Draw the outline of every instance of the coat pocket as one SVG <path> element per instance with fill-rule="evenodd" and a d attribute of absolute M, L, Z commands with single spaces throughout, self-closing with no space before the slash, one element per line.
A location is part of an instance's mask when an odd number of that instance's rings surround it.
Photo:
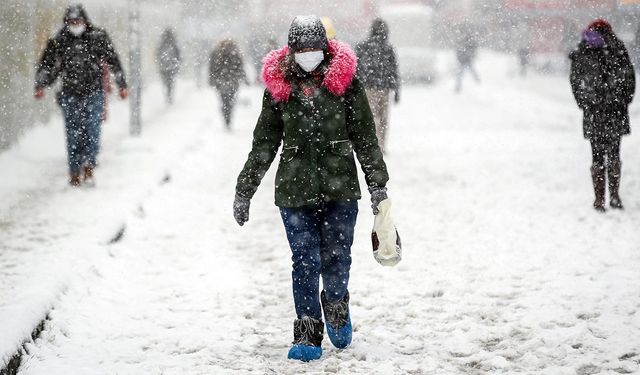
<path fill-rule="evenodd" d="M 341 156 L 345 157 L 351 155 L 353 151 L 353 146 L 350 140 L 338 140 L 336 141 L 330 141 L 330 146 L 331 150 L 334 155 Z"/>
<path fill-rule="evenodd" d="M 290 146 L 286 147 L 283 147 L 283 149 L 280 156 L 282 162 L 287 163 L 294 159 L 298 152 L 299 148 L 298 146 Z"/>

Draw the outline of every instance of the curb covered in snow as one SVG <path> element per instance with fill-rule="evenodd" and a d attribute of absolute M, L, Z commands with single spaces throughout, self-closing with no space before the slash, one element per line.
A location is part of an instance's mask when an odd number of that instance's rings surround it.
<path fill-rule="evenodd" d="M 36 340 L 44 330 L 46 321 L 49 320 L 49 312 L 46 315 L 32 331 L 30 339 L 26 340 L 18 349 L 18 350 L 8 361 L 4 367 L 0 369 L 0 375 L 14 375 L 18 374 L 18 371 L 22 361 L 22 357 L 25 353 L 27 349 L 26 347 L 28 343 L 30 343 Z"/>

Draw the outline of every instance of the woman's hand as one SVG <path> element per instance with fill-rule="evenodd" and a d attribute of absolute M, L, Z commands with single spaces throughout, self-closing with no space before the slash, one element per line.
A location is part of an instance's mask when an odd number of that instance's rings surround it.
<path fill-rule="evenodd" d="M 369 187 L 369 191 L 371 195 L 371 205 L 373 212 L 374 215 L 377 215 L 379 212 L 378 207 L 379 203 L 386 199 L 388 199 L 387 195 L 387 191 L 386 187 Z"/>
<path fill-rule="evenodd" d="M 233 205 L 233 214 L 236 221 L 242 227 L 249 219 L 250 199 L 237 194 L 236 193 Z"/>

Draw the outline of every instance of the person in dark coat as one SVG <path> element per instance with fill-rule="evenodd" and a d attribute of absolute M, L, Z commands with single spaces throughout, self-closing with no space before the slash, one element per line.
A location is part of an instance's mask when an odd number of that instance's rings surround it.
<path fill-rule="evenodd" d="M 622 136 L 630 133 L 630 126 L 628 106 L 633 100 L 635 89 L 635 75 L 633 66 L 623 42 L 617 38 L 610 24 L 604 20 L 600 19 L 591 23 L 582 34 L 582 39 L 577 48 L 570 54 L 571 64 L 570 82 L 574 96 L 578 105 L 583 111 L 583 136 L 591 142 L 593 164 L 592 162 L 591 173 L 595 195 L 594 208 L 599 211 L 605 211 L 605 192 L 607 178 L 610 196 L 610 208 L 623 209 L 619 193 L 621 169 L 620 152 L 620 141 Z"/>
<path fill-rule="evenodd" d="M 374 116 L 379 144 L 384 153 L 386 146 L 387 133 L 389 125 L 389 110 L 390 92 L 395 91 L 394 100 L 398 104 L 400 100 L 400 81 L 395 50 L 388 42 L 388 26 L 384 20 L 378 18 L 373 21 L 369 38 L 358 44 L 356 48 L 358 59 L 358 76 L 367 91 L 367 96 Z"/>
<path fill-rule="evenodd" d="M 157 52 L 157 56 L 160 74 L 166 89 L 166 95 L 167 103 L 169 104 L 173 103 L 174 80 L 180 69 L 181 59 L 180 49 L 179 48 L 174 34 L 171 29 L 166 29 L 162 35 L 160 44 Z"/>
<path fill-rule="evenodd" d="M 347 44 L 334 40 L 329 41 L 320 19 L 315 16 L 297 16 L 289 29 L 288 45 L 268 54 L 264 61 L 262 77 L 266 87 L 260 116 L 253 134 L 252 148 L 237 181 L 233 212 L 239 226 L 248 221 L 250 202 L 282 143 L 282 151 L 276 177 L 275 203 L 279 208 L 291 249 L 293 265 L 292 277 L 294 302 L 297 317 L 294 321 L 294 341 L 287 357 L 308 362 L 321 357 L 324 326 L 322 319 L 323 311 L 328 335 L 334 347 L 343 348 L 351 344 L 352 328 L 349 310 L 348 280 L 350 276 L 351 252 L 358 209 L 357 200 L 361 197 L 354 154 L 358 157 L 371 195 L 372 208 L 375 214 L 379 203 L 387 198 L 386 185 L 389 176 L 375 133 L 375 125 L 363 85 L 356 76 L 357 57 Z M 318 288 L 322 276 L 324 291 Z"/>
<path fill-rule="evenodd" d="M 473 31 L 469 25 L 462 25 L 459 29 L 455 43 L 456 55 L 458 62 L 458 69 L 456 77 L 456 84 L 455 91 L 457 92 L 461 91 L 463 78 L 465 71 L 469 71 L 475 81 L 480 83 L 480 78 L 473 64 L 477 54 L 478 44 L 477 39 Z"/>
<path fill-rule="evenodd" d="M 69 183 L 73 186 L 79 186 L 83 181 L 93 185 L 93 175 L 100 144 L 100 127 L 102 120 L 105 95 L 103 88 L 103 73 L 106 65 L 114 76 L 119 89 L 119 94 L 122 99 L 126 99 L 128 95 L 124 72 L 111 40 L 105 30 L 95 27 L 90 21 L 82 5 L 72 5 L 67 8 L 64 17 L 64 26 L 54 37 L 49 40 L 37 67 L 34 96 L 38 99 L 44 98 L 44 88 L 52 85 L 59 76 L 62 80 L 62 88 L 57 97 L 58 104 L 61 106 L 65 122 L 68 160 L 70 176 Z M 81 170 L 85 173 L 81 181 Z"/>
<path fill-rule="evenodd" d="M 227 39 L 220 42 L 211 55 L 210 60 L 210 85 L 216 88 L 219 93 L 222 105 L 222 111 L 224 118 L 226 128 L 230 130 L 232 113 L 236 100 L 237 93 L 241 82 L 248 83 L 240 51 L 236 43 L 232 39 Z"/>

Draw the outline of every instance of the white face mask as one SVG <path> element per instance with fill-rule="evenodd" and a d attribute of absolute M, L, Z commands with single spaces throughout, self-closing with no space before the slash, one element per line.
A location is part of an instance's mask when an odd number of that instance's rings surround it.
<path fill-rule="evenodd" d="M 78 24 L 76 25 L 68 25 L 68 29 L 72 34 L 76 36 L 80 36 L 86 29 L 86 25 L 82 24 Z"/>
<path fill-rule="evenodd" d="M 303 70 L 307 72 L 311 72 L 315 70 L 321 63 L 324 59 L 324 51 L 313 51 L 307 52 L 295 53 L 295 61 Z"/>

